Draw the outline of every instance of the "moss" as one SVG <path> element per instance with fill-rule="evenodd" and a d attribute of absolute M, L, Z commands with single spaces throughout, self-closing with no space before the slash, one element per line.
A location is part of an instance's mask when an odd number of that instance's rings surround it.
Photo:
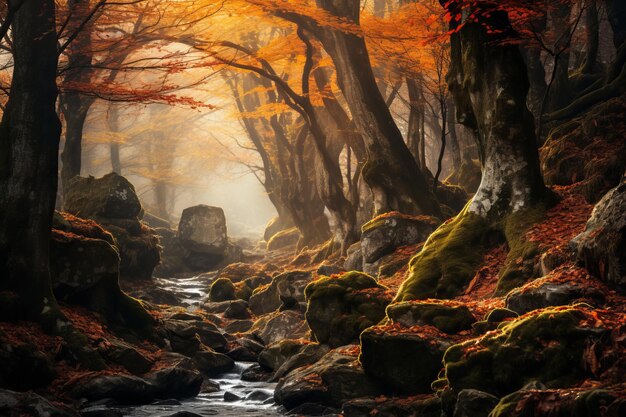
<path fill-rule="evenodd" d="M 570 386 L 583 379 L 587 376 L 583 365 L 582 356 L 591 333 L 578 327 L 585 314 L 577 306 L 568 309 L 556 308 L 542 311 L 501 325 L 497 331 L 489 333 L 478 339 L 474 339 L 449 347 L 444 356 L 445 374 L 450 387 L 455 390 L 468 389 L 476 389 L 501 396 L 516 391 L 532 380 L 538 380 L 550 387 Z"/>
<path fill-rule="evenodd" d="M 209 300 L 213 302 L 219 302 L 232 300 L 236 299 L 236 290 L 235 286 L 230 279 L 226 278 L 220 278 L 215 280 L 211 286 L 209 293 Z"/>
<path fill-rule="evenodd" d="M 496 290 L 496 295 L 502 295 L 523 284 L 529 279 L 535 276 L 534 270 L 535 258 L 540 252 L 538 245 L 534 242 L 528 241 L 525 237 L 526 232 L 535 224 L 544 219 L 548 208 L 547 205 L 539 204 L 531 208 L 524 210 L 520 210 L 505 217 L 502 223 L 502 228 L 509 248 L 509 252 L 504 267 L 500 270 L 499 279 Z"/>
<path fill-rule="evenodd" d="M 485 321 L 492 323 L 497 323 L 502 322 L 506 319 L 511 318 L 516 318 L 520 316 L 517 313 L 509 309 L 505 308 L 497 308 L 490 311 L 485 317 Z"/>
<path fill-rule="evenodd" d="M 409 327 L 416 325 L 431 325 L 446 333 L 451 334 L 457 333 L 463 330 L 468 330 L 476 320 L 472 314 L 466 306 L 453 306 L 445 304 L 441 302 L 402 302 L 404 303 L 393 304 L 387 307 L 387 316 L 395 322 L 399 322 Z"/>
<path fill-rule="evenodd" d="M 301 235 L 299 231 L 296 227 L 293 227 L 288 229 L 280 231 L 271 237 L 267 244 L 267 250 L 271 251 L 283 248 L 290 246 L 295 246 L 300 239 Z"/>
<path fill-rule="evenodd" d="M 472 279 L 481 262 L 483 252 L 487 246 L 492 229 L 486 221 L 479 216 L 469 213 L 469 202 L 461 213 L 441 226 L 429 237 L 421 251 L 410 260 L 408 277 L 399 289 L 395 302 L 406 301 L 429 298 L 451 298 L 459 294 Z"/>
<path fill-rule="evenodd" d="M 235 295 L 237 299 L 248 301 L 253 294 L 253 290 L 248 284 L 248 282 L 243 282 L 236 286 L 236 290 Z"/>
<path fill-rule="evenodd" d="M 363 273 L 352 271 L 338 277 L 323 277 L 309 284 L 305 290 L 305 296 L 308 301 L 306 314 L 305 316 L 308 324 L 317 341 L 321 343 L 326 343 L 335 347 L 345 345 L 355 341 L 363 330 L 376 324 L 385 317 L 385 309 L 391 300 L 391 295 L 387 288 L 377 283 L 375 279 Z"/>

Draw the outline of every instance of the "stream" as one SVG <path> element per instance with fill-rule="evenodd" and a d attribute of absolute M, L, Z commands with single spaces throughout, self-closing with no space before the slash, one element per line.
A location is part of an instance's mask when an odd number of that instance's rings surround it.
<path fill-rule="evenodd" d="M 219 384 L 219 391 L 211 393 L 202 393 L 194 398 L 180 401 L 160 401 L 151 405 L 116 407 L 112 408 L 100 407 L 89 407 L 89 411 L 103 410 L 118 411 L 117 415 L 136 417 L 168 417 L 174 415 L 181 417 L 189 417 L 193 415 L 210 416 L 242 417 L 246 416 L 257 417 L 271 417 L 283 415 L 273 400 L 274 389 L 277 383 L 243 381 L 240 377 L 244 371 L 255 363 L 237 362 L 235 368 L 229 373 L 210 379 Z M 215 274 L 204 274 L 187 278 L 155 278 L 155 282 L 158 287 L 173 292 L 182 300 L 188 311 L 193 312 L 207 296 L 209 285 Z M 225 398 L 226 392 L 230 397 L 228 402 Z"/>

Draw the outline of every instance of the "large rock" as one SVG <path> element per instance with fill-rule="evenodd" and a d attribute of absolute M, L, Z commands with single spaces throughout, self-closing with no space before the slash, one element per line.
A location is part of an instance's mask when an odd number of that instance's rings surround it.
<path fill-rule="evenodd" d="M 387 315 L 393 323 L 398 323 L 404 327 L 408 327 L 428 325 L 433 326 L 445 333 L 452 334 L 471 329 L 472 325 L 476 320 L 470 311 L 465 305 L 459 304 L 449 301 L 446 302 L 433 300 L 428 302 L 424 301 L 412 301 L 399 303 L 391 305 L 387 310 Z"/>
<path fill-rule="evenodd" d="M 309 333 L 309 329 L 304 319 L 304 316 L 298 311 L 291 311 L 276 312 L 266 315 L 257 320 L 249 332 L 267 345 L 284 339 L 306 337 Z"/>
<path fill-rule="evenodd" d="M 570 243 L 577 254 L 578 258 L 592 274 L 604 280 L 609 283 L 626 289 L 626 176 L 624 176 L 620 185 L 607 193 L 595 207 L 583 233 L 578 236 Z"/>
<path fill-rule="evenodd" d="M 280 231 L 275 234 L 271 237 L 267 243 L 267 250 L 272 251 L 289 248 L 295 247 L 299 241 L 301 237 L 301 233 L 296 227 L 292 227 L 292 228 Z"/>
<path fill-rule="evenodd" d="M 499 402 L 498 398 L 488 393 L 472 389 L 464 389 L 459 392 L 455 406 L 453 417 L 488 417 L 491 412 Z"/>
<path fill-rule="evenodd" d="M 194 397 L 199 394 L 203 382 L 203 378 L 198 371 L 189 369 L 179 363 L 178 365 L 156 371 L 148 377 L 148 381 L 154 385 L 155 389 L 155 395 L 157 398 L 168 399 L 172 398 L 177 399 L 182 399 Z"/>
<path fill-rule="evenodd" d="M 454 339 L 444 333 L 440 332 L 433 328 L 402 328 L 398 325 L 374 326 L 361 333 L 361 353 L 360 360 L 366 373 L 373 378 L 382 382 L 388 391 L 405 394 L 426 393 L 431 392 L 431 383 L 436 380 L 441 367 L 441 361 L 446 350 L 454 344 Z"/>
<path fill-rule="evenodd" d="M 0 332 L 0 387 L 13 389 L 21 391 L 44 387 L 50 383 L 56 376 L 53 363 L 37 346 L 30 344 L 17 345 L 6 337 L 4 333 Z"/>
<path fill-rule="evenodd" d="M 98 179 L 91 177 L 76 177 L 71 180 L 64 199 L 65 210 L 74 215 L 94 220 L 100 224 L 115 237 L 115 244 L 120 255 L 120 275 L 125 278 L 133 280 L 146 280 L 151 279 L 153 271 L 160 261 L 159 239 L 155 231 L 140 221 L 139 217 L 142 212 L 142 208 L 133 186 L 128 180 L 118 174 L 112 173 Z"/>
<path fill-rule="evenodd" d="M 357 341 L 360 333 L 367 328 L 376 324 L 385 317 L 385 309 L 394 296 L 387 288 L 379 284 L 371 277 L 362 273 L 352 271 L 337 277 L 322 277 L 307 286 L 305 292 L 308 303 L 306 314 L 306 320 L 316 340 L 320 343 L 328 344 L 332 347 L 338 347 Z"/>
<path fill-rule="evenodd" d="M 2 389 L 0 389 L 0 415 L 8 417 L 21 417 L 25 416 L 34 417 L 78 417 L 77 413 L 73 411 L 54 404 L 37 394 L 29 392 L 18 392 Z"/>
<path fill-rule="evenodd" d="M 299 368 L 291 372 L 279 382 L 276 388 L 274 398 L 277 403 L 284 405 L 287 409 L 291 409 L 302 404 L 311 402 L 336 407 L 340 407 L 345 401 L 360 397 L 375 396 L 381 392 L 378 384 L 366 375 L 360 366 L 356 357 L 340 350 L 335 350 L 326 354 L 317 362 L 311 366 Z"/>
<path fill-rule="evenodd" d="M 86 381 L 81 381 L 72 391 L 72 396 L 79 399 L 83 398 L 89 401 L 96 401 L 106 399 L 112 399 L 122 404 L 146 404 L 151 402 L 156 398 L 157 388 L 154 384 L 142 378 L 134 376 L 118 375 L 116 376 L 105 375 L 101 376 L 97 376 Z"/>
<path fill-rule="evenodd" d="M 172 350 L 185 355 L 191 356 L 200 351 L 206 350 L 203 345 L 212 349 L 223 351 L 227 345 L 227 341 L 216 326 L 208 321 L 192 320 L 166 320 L 164 325 Z"/>
<path fill-rule="evenodd" d="M 210 302 L 220 302 L 232 300 L 236 299 L 235 293 L 236 289 L 233 283 L 229 279 L 225 278 L 220 278 L 215 281 L 211 285 L 208 297 Z"/>
<path fill-rule="evenodd" d="M 271 380 L 276 381 L 283 377 L 295 369 L 312 364 L 318 361 L 330 350 L 328 346 L 310 342 L 299 339 L 300 340 L 287 339 L 275 343 L 269 346 L 258 355 L 259 365 L 274 372 Z"/>
<path fill-rule="evenodd" d="M 134 187 L 127 179 L 115 173 L 111 173 L 99 179 L 92 177 L 74 177 L 71 181 L 68 189 L 64 197 L 64 203 L 67 211 L 81 217 L 95 219 L 101 218 L 118 219 L 138 219 L 142 208 Z"/>
<path fill-rule="evenodd" d="M 196 368 L 209 377 L 215 377 L 230 371 L 234 368 L 235 364 L 234 360 L 227 356 L 216 352 L 212 350 L 197 352 L 192 359 Z"/>
<path fill-rule="evenodd" d="M 263 315 L 278 310 L 284 302 L 305 302 L 304 290 L 311 280 L 313 275 L 309 272 L 299 271 L 291 271 L 275 276 L 272 281 L 268 286 L 256 288 L 249 300 L 249 306 L 251 311 L 256 315 Z"/>
<path fill-rule="evenodd" d="M 548 282 L 535 286 L 531 285 L 516 289 L 512 291 L 507 295 L 506 302 L 506 307 L 511 310 L 521 315 L 531 311 L 548 307 L 568 305 L 577 301 L 584 301 L 599 306 L 604 300 L 604 295 L 596 288 L 575 283 L 555 283 Z"/>
<path fill-rule="evenodd" d="M 592 311 L 584 305 L 570 307 L 559 307 L 537 311 L 500 326 L 498 330 L 453 346 L 447 350 L 444 357 L 445 373 L 449 387 L 454 390 L 474 389 L 486 392 L 500 397 L 520 389 L 531 381 L 538 381 L 551 388 L 570 387 L 592 376 L 591 370 L 593 366 L 586 362 L 586 354 L 588 347 L 596 343 L 598 349 L 605 329 L 594 327 L 598 323 L 603 323 L 602 318 L 597 316 L 598 310 Z"/>
<path fill-rule="evenodd" d="M 348 401 L 343 404 L 341 416 L 345 417 L 370 417 L 374 415 L 378 417 L 439 417 L 443 416 L 441 408 L 441 400 L 434 395 L 429 396 L 418 396 L 407 398 L 389 398 L 385 397 L 371 398 L 362 398 Z M 376 411 L 372 414 L 375 409 Z"/>
<path fill-rule="evenodd" d="M 373 219 L 362 227 L 361 248 L 364 264 L 373 264 L 385 255 L 392 253 L 399 247 L 413 245 L 425 241 L 438 225 L 439 221 L 434 218 L 426 216 L 411 216 L 395 212 L 384 214 Z"/>
<path fill-rule="evenodd" d="M 194 253 L 199 253 L 211 255 L 223 255 L 226 250 L 228 243 L 226 220 L 223 209 L 204 205 L 199 205 L 185 209 L 182 213 L 178 229 L 178 236 L 184 246 Z"/>
<path fill-rule="evenodd" d="M 114 241 L 113 237 L 93 221 L 81 219 L 67 213 L 55 213 L 50 247 L 51 257 L 50 269 L 52 286 L 56 297 L 60 300 L 84 306 L 103 315 L 110 323 L 126 325 L 146 337 L 150 333 L 155 321 L 139 302 L 121 291 L 118 280 L 120 259 L 117 250 L 111 245 Z"/>

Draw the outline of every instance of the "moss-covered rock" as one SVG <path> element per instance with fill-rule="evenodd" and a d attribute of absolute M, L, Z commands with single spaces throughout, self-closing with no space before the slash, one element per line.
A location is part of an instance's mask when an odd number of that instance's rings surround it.
<path fill-rule="evenodd" d="M 476 320 L 470 311 L 466 306 L 457 303 L 438 301 L 434 301 L 427 302 L 404 302 L 390 305 L 386 311 L 388 316 L 393 323 L 398 323 L 406 327 L 410 327 L 418 325 L 430 325 L 435 327 L 445 333 L 452 334 L 457 333 L 463 330 L 469 330 Z"/>
<path fill-rule="evenodd" d="M 450 347 L 444 355 L 445 375 L 449 385 L 453 390 L 476 389 L 500 396 L 516 391 L 532 380 L 538 380 L 550 387 L 571 386 L 589 376 L 589 370 L 584 366 L 583 355 L 585 349 L 598 335 L 598 329 L 582 326 L 588 317 L 583 307 L 556 308 L 535 313 L 504 324 L 495 332 L 491 332 L 480 338 L 467 341 Z"/>
<path fill-rule="evenodd" d="M 211 285 L 209 293 L 209 300 L 213 302 L 219 302 L 232 300 L 236 299 L 236 290 L 235 286 L 229 279 L 225 278 L 219 278 Z"/>
<path fill-rule="evenodd" d="M 626 292 L 626 174 L 620 185 L 607 193 L 595 207 L 583 233 L 578 236 L 572 241 L 570 246 L 576 251 L 578 260 L 594 275 L 612 285 L 619 287 Z"/>
<path fill-rule="evenodd" d="M 428 236 L 433 232 L 439 223 L 437 219 L 426 216 L 411 216 L 396 212 L 393 212 L 384 214 L 373 219 L 362 227 L 361 247 L 364 264 L 373 264 L 383 256 L 392 253 L 397 247 L 412 245 L 425 241 Z"/>
<path fill-rule="evenodd" d="M 273 375 L 272 380 L 276 381 L 283 377 L 295 369 L 315 363 L 330 350 L 327 346 L 314 343 L 300 339 L 287 339 L 276 342 L 269 346 L 260 353 L 258 357 L 259 364 L 264 368 L 272 371 Z"/>
<path fill-rule="evenodd" d="M 290 311 L 275 312 L 264 315 L 255 322 L 249 332 L 266 345 L 274 343 L 281 340 L 292 338 L 305 338 L 309 336 L 309 329 L 304 319 L 304 317 L 300 312 L 289 310 Z"/>
<path fill-rule="evenodd" d="M 326 354 L 317 362 L 311 366 L 299 368 L 291 372 L 279 382 L 276 388 L 274 398 L 276 402 L 290 409 L 302 404 L 312 402 L 337 407 L 348 400 L 361 397 L 374 396 L 380 393 L 380 389 L 375 381 L 365 375 L 356 357 L 338 350 L 334 350 Z"/>
<path fill-rule="evenodd" d="M 304 290 L 311 280 L 313 275 L 309 272 L 301 271 L 290 271 L 278 275 L 274 277 L 269 285 L 258 287 L 254 290 L 252 295 L 249 299 L 250 310 L 256 315 L 263 315 L 278 310 L 285 302 L 296 303 L 305 302 Z"/>
<path fill-rule="evenodd" d="M 301 235 L 299 231 L 296 227 L 293 227 L 288 229 L 282 230 L 276 233 L 268 240 L 267 245 L 267 251 L 273 251 L 297 246 L 299 240 L 301 239 Z"/>
<path fill-rule="evenodd" d="M 110 173 L 99 179 L 92 177 L 75 177 L 71 180 L 64 197 L 64 204 L 67 211 L 80 217 L 94 219 L 106 218 L 115 219 L 138 219 L 142 208 L 134 187 L 127 179 L 115 173 Z"/>
<path fill-rule="evenodd" d="M 505 308 L 497 308 L 492 310 L 486 314 L 484 320 L 490 323 L 499 323 L 504 321 L 508 319 L 514 319 L 520 316 L 519 314 L 509 309 Z"/>
<path fill-rule="evenodd" d="M 577 184 L 589 202 L 596 202 L 609 190 L 617 185 L 626 168 L 626 150 L 624 113 L 626 109 L 626 100 L 623 96 L 609 100 L 592 108 L 580 117 L 569 121 L 554 129 L 540 151 L 540 157 L 542 169 L 546 183 L 554 185 L 568 185 Z"/>
<path fill-rule="evenodd" d="M 361 345 L 361 354 L 359 359 L 366 373 L 377 380 L 382 382 L 388 392 L 407 394 L 424 393 L 432 393 L 431 384 L 436 378 L 441 369 L 441 361 L 445 352 L 457 340 L 431 327 L 402 328 L 398 325 L 373 326 L 365 331 L 360 335 Z"/>
<path fill-rule="evenodd" d="M 540 417 L 544 416 L 557 417 L 617 417 L 626 414 L 626 388 L 622 385 L 590 389 L 561 389 L 539 390 L 520 390 L 502 398 L 489 417 L 516 417 L 535 416 Z"/>
<path fill-rule="evenodd" d="M 562 283 L 548 281 L 537 285 L 532 285 L 533 281 L 527 286 L 515 289 L 508 294 L 506 298 L 506 305 L 508 309 L 520 314 L 524 314 L 533 310 L 556 306 L 561 306 L 571 304 L 578 301 L 585 302 L 598 306 L 602 305 L 604 298 L 603 293 L 591 286 L 586 286 L 575 283 L 562 282 Z"/>
<path fill-rule="evenodd" d="M 352 271 L 337 277 L 322 277 L 307 286 L 305 292 L 308 303 L 306 314 L 306 320 L 316 340 L 320 343 L 328 344 L 333 347 L 343 346 L 357 340 L 360 333 L 367 328 L 376 324 L 385 317 L 385 307 L 390 303 L 392 296 L 387 288 L 379 284 L 371 277 L 363 273 Z"/>
<path fill-rule="evenodd" d="M 210 255 L 223 255 L 228 245 L 228 239 L 225 214 L 222 208 L 203 205 L 197 205 L 183 210 L 178 228 L 178 237 L 183 245 L 192 252 Z"/>
<path fill-rule="evenodd" d="M 132 184 L 123 177 L 115 173 L 111 173 L 101 178 L 87 177 L 76 177 L 71 180 L 65 196 L 65 210 L 71 214 L 96 221 L 115 237 L 115 244 L 120 256 L 120 275 L 123 279 L 136 280 L 147 280 L 151 279 L 153 271 L 160 261 L 159 239 L 155 230 L 142 223 L 139 219 L 142 211 L 142 207 Z"/>
<path fill-rule="evenodd" d="M 406 398 L 388 398 L 384 397 L 374 398 L 364 398 L 347 401 L 343 405 L 341 414 L 345 417 L 371 417 L 374 410 L 377 411 L 373 414 L 378 417 L 439 417 L 442 415 L 441 410 L 441 400 L 434 395 L 425 395 Z"/>

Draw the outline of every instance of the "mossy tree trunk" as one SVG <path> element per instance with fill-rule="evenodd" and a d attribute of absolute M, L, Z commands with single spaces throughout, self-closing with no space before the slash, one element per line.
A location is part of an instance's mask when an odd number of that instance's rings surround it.
<path fill-rule="evenodd" d="M 422 174 L 418 165 L 408 149 L 398 128 L 377 85 L 370 61 L 364 38 L 356 34 L 343 31 L 333 27 L 320 25 L 312 19 L 305 16 L 279 12 L 278 14 L 305 28 L 319 40 L 332 59 L 336 68 L 338 81 L 358 130 L 364 140 L 368 158 L 363 170 L 363 177 L 372 191 L 376 214 L 395 210 L 407 213 L 417 213 L 441 216 L 440 208 L 429 184 Z M 317 0 L 318 7 L 339 18 L 359 26 L 360 14 L 360 0 Z"/>
<path fill-rule="evenodd" d="M 57 96 L 56 76 L 57 66 L 57 37 L 55 25 L 55 2 L 51 0 L 26 0 L 15 16 L 12 27 L 14 68 L 9 98 L 0 127 L 0 154 L 4 159 L 0 165 L 0 210 L 3 214 L 0 223 L 0 284 L 3 289 L 16 292 L 20 300 L 19 307 L 21 317 L 39 321 L 47 331 L 62 335 L 83 364 L 93 368 L 102 367 L 102 360 L 88 348 L 88 341 L 78 333 L 60 311 L 51 289 L 49 255 L 52 222 L 57 186 L 58 155 L 61 127 L 55 108 Z"/>
<path fill-rule="evenodd" d="M 410 263 L 410 273 L 396 297 L 397 301 L 434 297 L 447 298 L 461 293 L 473 277 L 481 261 L 483 252 L 494 243 L 494 237 L 503 236 L 509 244 L 509 260 L 501 272 L 500 290 L 505 290 L 513 282 L 523 279 L 526 272 L 509 268 L 513 260 L 532 256 L 535 248 L 523 241 L 523 232 L 534 222 L 542 218 L 552 194 L 546 189 L 540 172 L 533 117 L 526 105 L 528 79 L 524 62 L 518 46 L 497 41 L 515 36 L 506 14 L 478 3 L 476 13 L 482 20 L 465 22 L 464 26 L 454 35 L 453 48 L 461 48 L 452 52 L 453 62 L 449 78 L 458 84 L 451 86 L 461 122 L 477 132 L 477 143 L 481 157 L 483 177 L 480 186 L 475 196 L 457 217 L 441 226 L 428 240 L 423 249 Z M 448 3 L 451 15 L 456 16 L 456 5 Z M 501 35 L 487 34 L 488 28 Z"/>

